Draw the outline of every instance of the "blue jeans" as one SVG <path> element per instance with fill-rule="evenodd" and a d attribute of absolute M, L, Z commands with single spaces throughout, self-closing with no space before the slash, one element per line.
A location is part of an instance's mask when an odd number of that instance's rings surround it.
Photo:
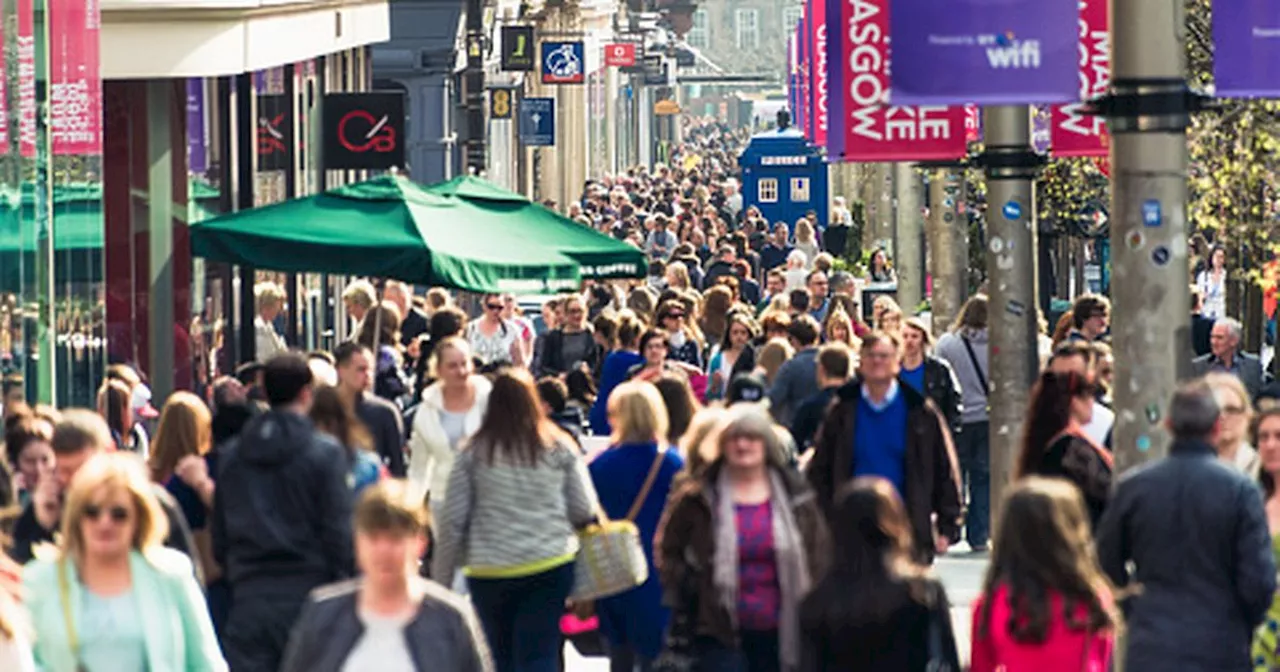
<path fill-rule="evenodd" d="M 962 482 L 962 500 L 968 492 L 965 522 L 966 539 L 972 548 L 985 546 L 989 541 L 990 510 L 989 421 L 962 424 L 962 431 L 954 437 Z"/>
<path fill-rule="evenodd" d="M 574 562 L 531 576 L 508 579 L 468 579 L 472 601 L 491 649 L 496 672 L 558 672 L 563 641 L 559 628 L 559 621 L 574 583 Z"/>

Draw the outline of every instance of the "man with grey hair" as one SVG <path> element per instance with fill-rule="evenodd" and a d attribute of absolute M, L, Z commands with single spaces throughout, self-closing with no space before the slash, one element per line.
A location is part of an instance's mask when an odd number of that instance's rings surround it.
<path fill-rule="evenodd" d="M 1211 389 L 1202 379 L 1183 384 L 1173 395 L 1165 425 L 1174 438 L 1167 458 L 1135 468 L 1122 477 L 1098 526 L 1096 537 L 1100 565 L 1117 588 L 1142 586 L 1125 608 L 1127 636 L 1126 668 L 1136 670 L 1177 670 L 1187 672 L 1250 669 L 1250 642 L 1255 627 L 1261 623 L 1276 591 L 1276 571 L 1261 493 L 1256 483 L 1219 460 L 1213 444 L 1220 427 L 1220 409 Z"/>
<path fill-rule="evenodd" d="M 1257 396 L 1265 381 L 1261 363 L 1258 357 L 1242 352 L 1240 348 L 1243 328 L 1240 322 L 1232 318 L 1220 318 L 1215 321 L 1210 333 L 1210 353 L 1193 360 L 1194 375 L 1201 376 L 1211 372 L 1223 372 L 1232 374 L 1239 378 L 1252 399 Z"/>

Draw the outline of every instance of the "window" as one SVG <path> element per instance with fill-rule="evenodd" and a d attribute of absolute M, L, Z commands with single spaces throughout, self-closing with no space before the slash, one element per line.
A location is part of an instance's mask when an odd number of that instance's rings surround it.
<path fill-rule="evenodd" d="M 706 9 L 698 9 L 693 13 L 692 20 L 692 25 L 686 37 L 688 45 L 695 48 L 703 49 L 709 47 L 708 15 Z"/>
<path fill-rule="evenodd" d="M 796 5 L 794 6 L 787 6 L 782 9 L 783 26 L 784 30 L 789 31 L 793 30 L 795 26 L 799 23 L 803 15 L 803 6 Z"/>
<path fill-rule="evenodd" d="M 776 203 L 778 200 L 778 180 L 775 178 L 763 178 L 759 180 L 758 189 L 758 200 L 762 203 Z"/>
<path fill-rule="evenodd" d="M 755 49 L 759 47 L 759 34 L 758 11 L 754 9 L 737 9 L 735 14 L 736 47 L 741 50 Z"/>
<path fill-rule="evenodd" d="M 796 203 L 804 203 L 810 200 L 809 178 L 801 178 L 791 178 L 791 202 Z"/>

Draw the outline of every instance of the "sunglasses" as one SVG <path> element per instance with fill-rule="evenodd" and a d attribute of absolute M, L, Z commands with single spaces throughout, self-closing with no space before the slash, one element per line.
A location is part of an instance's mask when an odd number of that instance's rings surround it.
<path fill-rule="evenodd" d="M 109 517 L 111 521 L 118 524 L 126 522 L 130 516 L 130 512 L 126 507 L 117 505 L 118 506 L 105 507 L 95 504 L 89 504 L 84 507 L 84 517 L 90 520 L 99 521 L 105 513 Z"/>
<path fill-rule="evenodd" d="M 501 310 L 505 307 L 501 304 L 488 304 L 485 306 L 487 310 L 496 312 Z"/>

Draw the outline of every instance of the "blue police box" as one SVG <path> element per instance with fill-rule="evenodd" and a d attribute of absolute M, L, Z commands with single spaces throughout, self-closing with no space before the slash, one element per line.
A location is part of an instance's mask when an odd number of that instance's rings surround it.
<path fill-rule="evenodd" d="M 770 223 L 785 222 L 794 236 L 794 224 L 811 209 L 817 213 L 820 229 L 826 230 L 830 213 L 828 166 L 824 151 L 807 140 L 798 128 L 782 127 L 757 134 L 751 139 L 739 158 L 743 184 L 742 188 L 744 207 L 755 205 Z"/>

